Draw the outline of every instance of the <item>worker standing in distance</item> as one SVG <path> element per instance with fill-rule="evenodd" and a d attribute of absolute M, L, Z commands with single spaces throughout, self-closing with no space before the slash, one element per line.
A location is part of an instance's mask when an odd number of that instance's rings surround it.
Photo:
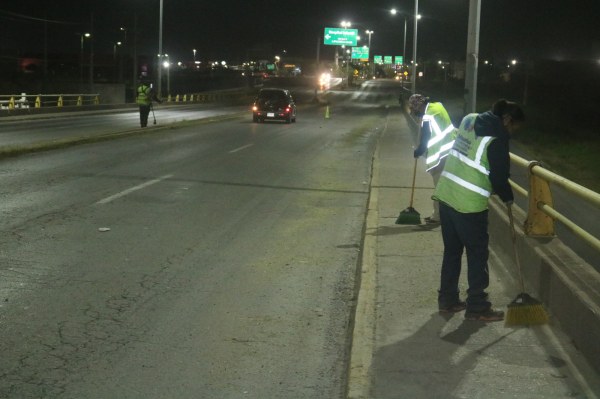
<path fill-rule="evenodd" d="M 426 162 L 426 171 L 431 174 L 435 188 L 438 182 L 448 154 L 454 143 L 456 135 L 456 129 L 453 125 L 447 111 L 441 103 L 431 101 L 429 97 L 426 97 L 420 94 L 413 94 L 409 99 L 409 112 L 420 120 L 420 126 L 418 138 L 418 146 L 414 151 L 414 159 L 424 155 Z M 425 218 L 426 224 L 440 224 L 439 205 L 437 201 L 433 201 L 433 211 L 431 216 Z"/>
<path fill-rule="evenodd" d="M 432 198 L 440 202 L 441 227 L 444 247 L 438 302 L 440 313 L 457 312 L 466 309 L 465 319 L 482 321 L 486 322 L 503 320 L 505 312 L 494 310 L 486 292 L 489 282 L 488 258 L 489 254 L 488 215 L 488 200 L 493 192 L 508 206 L 512 205 L 514 196 L 509 182 L 510 170 L 509 139 L 526 119 L 522 109 L 515 103 L 500 99 L 493 105 L 492 110 L 481 114 L 472 113 L 464 117 L 459 127 L 455 143 L 447 158 L 445 166 Z M 458 286 L 461 269 L 461 258 L 465 248 L 467 253 L 468 283 L 466 304 L 460 300 Z"/>
<path fill-rule="evenodd" d="M 137 89 L 137 96 L 136 101 L 139 107 L 140 123 L 142 128 L 147 127 L 148 119 L 152 104 L 152 100 L 161 103 L 163 102 L 159 99 L 158 99 L 152 87 L 146 79 L 142 78 L 139 85 Z"/>

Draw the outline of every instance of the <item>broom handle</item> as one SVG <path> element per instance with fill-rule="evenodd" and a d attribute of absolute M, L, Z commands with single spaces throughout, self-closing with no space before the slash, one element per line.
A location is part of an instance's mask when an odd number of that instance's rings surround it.
<path fill-rule="evenodd" d="M 414 195 L 415 187 L 416 176 L 417 164 L 418 158 L 415 158 L 413 175 L 412 184 L 411 194 L 409 207 L 412 208 L 413 206 Z"/>
<path fill-rule="evenodd" d="M 521 265 L 516 246 L 516 235 L 512 210 L 512 205 L 507 204 L 508 215 L 510 223 L 511 231 L 512 245 L 516 264 L 519 276 L 519 280 L 522 294 L 525 292 L 524 283 L 522 272 Z"/>

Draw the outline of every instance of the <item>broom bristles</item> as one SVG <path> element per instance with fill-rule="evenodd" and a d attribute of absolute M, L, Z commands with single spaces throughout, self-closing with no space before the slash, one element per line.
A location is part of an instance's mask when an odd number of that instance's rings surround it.
<path fill-rule="evenodd" d="M 524 325 L 528 326 L 533 325 L 541 325 L 549 322 L 549 317 L 541 302 L 524 293 L 520 293 L 517 297 L 508 307 L 505 319 L 505 326 L 511 326 Z"/>
<path fill-rule="evenodd" d="M 395 224 L 402 224 L 417 225 L 421 224 L 420 215 L 414 208 L 410 207 L 400 212 Z"/>

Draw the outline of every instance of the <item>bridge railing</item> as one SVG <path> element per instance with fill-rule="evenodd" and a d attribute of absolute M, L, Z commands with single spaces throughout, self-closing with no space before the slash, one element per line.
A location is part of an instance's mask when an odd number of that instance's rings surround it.
<path fill-rule="evenodd" d="M 527 198 L 529 202 L 527 217 L 524 227 L 525 234 L 529 236 L 555 236 L 554 222 L 557 221 L 561 223 L 597 251 L 600 252 L 600 240 L 554 208 L 550 183 L 561 187 L 568 192 L 600 209 L 600 194 L 554 173 L 543 167 L 536 161 L 529 161 L 512 153 L 510 155 L 512 163 L 528 170 L 529 186 L 527 190 L 512 180 L 510 182 L 517 193 Z"/>

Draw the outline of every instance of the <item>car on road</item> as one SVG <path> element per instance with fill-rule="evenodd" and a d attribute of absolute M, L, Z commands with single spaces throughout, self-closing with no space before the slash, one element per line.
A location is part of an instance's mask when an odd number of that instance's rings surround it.
<path fill-rule="evenodd" d="M 296 122 L 297 111 L 295 102 L 289 91 L 290 90 L 274 88 L 262 88 L 259 92 L 253 104 L 252 110 L 253 112 L 253 122 L 258 123 L 267 120 L 282 120 L 287 123 Z"/>

